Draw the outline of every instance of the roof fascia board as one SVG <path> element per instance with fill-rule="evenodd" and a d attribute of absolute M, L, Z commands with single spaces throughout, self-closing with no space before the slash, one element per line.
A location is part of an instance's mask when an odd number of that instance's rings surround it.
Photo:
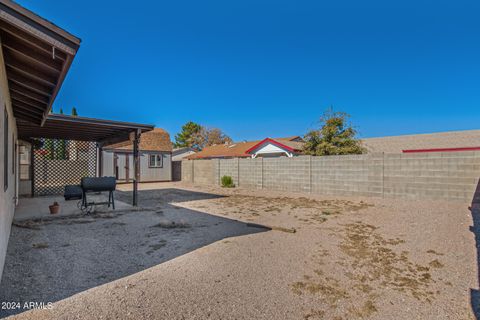
<path fill-rule="evenodd" d="M 0 18 L 23 30 L 28 32 L 57 48 L 71 55 L 75 55 L 76 52 L 80 44 L 81 40 L 30 11 L 13 2 L 4 0 L 0 0 Z"/>
<path fill-rule="evenodd" d="M 270 143 L 276 145 L 276 146 L 284 149 L 290 152 L 295 152 L 295 150 L 294 149 L 279 142 L 270 138 L 266 138 L 250 148 L 245 152 L 248 153 L 253 153 L 251 152 L 257 149 L 262 145 L 266 143 Z"/>

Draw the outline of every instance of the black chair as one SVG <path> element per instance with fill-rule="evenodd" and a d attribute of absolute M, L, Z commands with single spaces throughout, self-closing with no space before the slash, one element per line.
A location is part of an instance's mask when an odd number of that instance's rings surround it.
<path fill-rule="evenodd" d="M 83 191 L 80 185 L 66 185 L 64 189 L 64 197 L 66 201 L 71 200 L 79 200 L 83 198 Z"/>

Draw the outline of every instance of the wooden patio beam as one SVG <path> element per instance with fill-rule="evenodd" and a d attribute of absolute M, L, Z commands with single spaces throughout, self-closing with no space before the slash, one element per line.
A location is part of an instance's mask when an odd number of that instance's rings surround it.
<path fill-rule="evenodd" d="M 60 73 L 63 65 L 63 61 L 59 59 L 57 60 L 53 59 L 52 52 L 49 54 L 42 54 L 35 50 L 35 48 L 31 46 L 25 45 L 20 42 L 15 42 L 11 36 L 4 36 L 8 33 L 3 33 L 2 39 L 2 43 L 3 47 L 7 49 L 13 53 L 23 57 L 23 58 L 32 62 L 40 64 L 45 68 L 56 74 Z"/>
<path fill-rule="evenodd" d="M 22 30 L 11 25 L 5 22 L 0 20 L 0 27 L 4 32 L 8 32 L 12 36 L 23 41 L 48 54 L 52 54 L 52 46 L 39 39 L 35 37 L 30 35 Z M 66 61 L 67 54 L 60 50 L 55 50 L 55 57 L 63 61 Z"/>
<path fill-rule="evenodd" d="M 49 76 L 44 73 L 39 71 L 33 66 L 27 66 L 24 64 L 19 63 L 19 62 L 6 52 L 4 52 L 4 56 L 5 64 L 8 68 L 12 69 L 35 81 L 40 82 L 45 85 L 55 88 L 57 82 L 55 77 Z"/>
<path fill-rule="evenodd" d="M 12 101 L 14 100 L 30 106 L 37 109 L 41 110 L 43 113 L 43 110 L 45 110 L 47 104 L 43 103 L 20 94 L 12 91 L 10 94 Z"/>
<path fill-rule="evenodd" d="M 26 97 L 37 101 L 44 104 L 48 104 L 49 100 L 49 97 L 45 95 L 41 94 L 40 94 L 25 87 L 23 87 L 14 82 L 10 81 L 9 80 L 9 85 L 10 91 L 15 93 Z"/>
<path fill-rule="evenodd" d="M 8 79 L 12 82 L 16 83 L 18 85 L 41 94 L 51 97 L 52 92 L 53 88 L 51 86 L 47 86 L 30 79 L 12 69 L 7 68 L 7 73 Z"/>

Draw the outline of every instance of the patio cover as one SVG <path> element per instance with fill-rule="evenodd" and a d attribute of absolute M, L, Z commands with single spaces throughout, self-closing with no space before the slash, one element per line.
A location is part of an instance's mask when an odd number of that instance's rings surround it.
<path fill-rule="evenodd" d="M 50 22 L 42 18 L 12 1 L 6 0 L 0 0 L 0 37 L 4 63 L 13 111 L 16 119 L 20 119 L 37 124 L 44 124 L 52 107 L 53 103 L 80 45 L 80 39 L 74 36 Z"/>
<path fill-rule="evenodd" d="M 116 121 L 64 115 L 49 115 L 46 120 L 43 126 L 21 120 L 17 120 L 18 134 L 20 139 L 41 138 L 62 139 L 69 140 L 92 141 L 97 142 L 100 147 L 110 144 L 130 140 L 132 133 L 142 134 L 141 133 L 153 130 L 154 126 L 152 125 Z"/>
<path fill-rule="evenodd" d="M 71 140 L 90 141 L 96 142 L 100 150 L 100 169 L 102 166 L 102 147 L 110 144 L 129 140 L 133 140 L 134 170 L 135 179 L 133 181 L 133 205 L 137 207 L 138 201 L 138 183 L 140 176 L 140 166 L 138 145 L 141 133 L 153 130 L 154 126 L 150 125 L 97 119 L 83 117 L 62 115 L 49 115 L 46 120 L 44 125 L 36 124 L 22 120 L 17 120 L 18 132 L 19 139 L 29 140 L 33 138 L 45 138 Z"/>

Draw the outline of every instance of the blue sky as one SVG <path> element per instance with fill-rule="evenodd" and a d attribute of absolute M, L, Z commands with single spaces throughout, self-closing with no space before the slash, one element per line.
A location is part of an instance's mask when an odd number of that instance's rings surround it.
<path fill-rule="evenodd" d="M 74 105 L 82 116 L 148 123 L 167 129 L 173 137 L 184 122 L 191 120 L 207 126 L 221 128 L 235 140 L 301 135 L 315 126 L 319 117 L 328 106 L 350 113 L 354 124 L 362 137 L 470 129 L 479 129 L 480 123 L 480 1 L 281 1 L 244 0 L 238 1 L 102 1 L 18 0 L 20 4 L 48 19 L 82 39 L 81 47 L 54 106 L 56 112 L 61 107 L 68 112 Z"/>

